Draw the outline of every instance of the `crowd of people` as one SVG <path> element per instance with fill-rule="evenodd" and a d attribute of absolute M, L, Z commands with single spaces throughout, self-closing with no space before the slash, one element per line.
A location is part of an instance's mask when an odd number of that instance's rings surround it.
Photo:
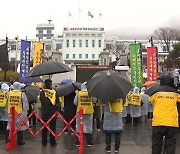
<path fill-rule="evenodd" d="M 139 125 L 142 121 L 146 122 L 148 119 L 152 119 L 152 154 L 160 154 L 162 149 L 163 139 L 165 135 L 165 148 L 167 154 L 175 154 L 176 138 L 177 130 L 179 126 L 178 121 L 178 111 L 177 104 L 180 100 L 180 96 L 175 88 L 173 88 L 174 81 L 171 76 L 167 76 L 160 78 L 160 84 L 159 89 L 157 89 L 151 97 L 145 94 L 146 89 L 144 86 L 141 90 L 137 87 L 133 87 L 135 88 L 127 94 L 126 99 L 119 99 L 112 101 L 103 103 L 96 98 L 89 96 L 85 83 L 81 84 L 81 89 L 64 96 L 59 97 L 56 90 L 52 86 L 52 81 L 49 79 L 45 80 L 43 89 L 41 89 L 39 97 L 33 104 L 37 107 L 39 100 L 40 102 L 39 108 L 39 113 L 45 122 L 57 111 L 61 113 L 68 123 L 74 117 L 81 107 L 83 108 L 83 117 L 84 133 L 86 140 L 87 147 L 94 146 L 93 139 L 93 125 L 96 126 L 97 131 L 101 131 L 101 125 L 105 135 L 105 152 L 111 152 L 112 148 L 111 137 L 114 133 L 115 137 L 114 152 L 118 154 L 120 147 L 121 139 L 121 135 L 123 132 L 123 128 L 126 123 L 131 123 L 135 126 Z M 1 84 L 0 101 L 0 120 L 3 121 L 3 129 L 6 129 L 6 142 L 9 142 L 8 138 L 10 118 L 10 107 L 14 106 L 17 113 L 21 115 L 22 119 L 25 119 L 35 107 L 31 108 L 27 98 L 22 84 L 14 81 L 13 86 L 9 87 L 6 83 Z M 19 146 L 24 144 L 22 131 L 26 129 L 25 125 L 17 133 L 17 142 Z M 42 131 L 42 145 L 46 146 L 47 144 L 48 131 L 45 127 Z M 71 124 L 72 128 L 79 133 L 79 117 L 77 117 L 75 121 Z M 51 129 L 56 133 L 56 116 L 49 123 Z M 55 147 L 57 143 L 55 138 L 50 132 L 50 144 Z M 16 127 L 20 126 L 21 122 L 16 116 Z M 79 142 L 76 137 L 75 145 L 79 147 Z M 67 128 L 64 133 L 73 132 Z M 34 116 L 34 122 L 31 124 L 36 124 L 37 120 Z"/>

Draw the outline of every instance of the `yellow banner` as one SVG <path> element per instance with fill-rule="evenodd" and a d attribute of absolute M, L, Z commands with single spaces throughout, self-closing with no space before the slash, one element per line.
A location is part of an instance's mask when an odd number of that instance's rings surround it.
<path fill-rule="evenodd" d="M 43 48 L 43 43 L 41 42 L 35 42 L 34 49 L 34 54 L 33 67 L 37 66 L 37 65 L 42 63 Z M 35 85 L 41 88 L 42 88 L 42 83 L 41 82 L 37 82 L 32 84 Z"/>
<path fill-rule="evenodd" d="M 43 49 L 43 43 L 41 42 L 35 42 L 34 49 L 34 54 L 33 67 L 34 67 L 39 64 L 42 63 L 42 59 Z"/>

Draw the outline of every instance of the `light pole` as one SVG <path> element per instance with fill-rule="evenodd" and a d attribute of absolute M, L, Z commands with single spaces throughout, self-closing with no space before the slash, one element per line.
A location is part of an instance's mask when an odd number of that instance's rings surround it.
<path fill-rule="evenodd" d="M 15 55 L 15 72 L 17 72 L 17 58 L 18 46 L 18 36 L 15 37 L 16 42 L 16 46 Z"/>

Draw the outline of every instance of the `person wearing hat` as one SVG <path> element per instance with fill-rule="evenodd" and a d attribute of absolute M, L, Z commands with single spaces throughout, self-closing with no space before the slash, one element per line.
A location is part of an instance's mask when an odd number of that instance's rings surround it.
<path fill-rule="evenodd" d="M 162 149 L 163 141 L 163 137 L 165 140 L 165 146 L 164 148 L 167 154 L 175 154 L 176 142 L 176 136 L 179 124 L 178 123 L 178 116 L 177 103 L 180 102 L 180 96 L 177 92 L 174 87 L 174 82 L 173 78 L 169 75 L 162 75 L 160 79 L 160 85 L 149 99 L 153 106 L 153 110 L 152 129 L 152 154 L 160 154 Z"/>
<path fill-rule="evenodd" d="M 42 113 L 42 118 L 46 123 L 49 119 L 58 109 L 56 105 L 57 104 L 59 103 L 59 97 L 58 97 L 56 92 L 52 87 L 52 80 L 48 79 L 47 78 L 44 82 L 44 87 L 40 93 L 40 98 Z M 42 145 L 45 146 L 47 145 L 47 132 L 48 132 L 47 128 L 43 128 L 42 133 Z M 57 117 L 55 117 L 49 122 L 50 128 L 54 133 L 56 133 L 56 121 Z M 57 144 L 54 136 L 50 133 L 50 140 L 51 146 L 56 146 Z"/>
<path fill-rule="evenodd" d="M 5 83 L 4 82 L 1 86 L 0 95 L 0 120 L 2 125 L 2 129 L 3 131 L 6 130 L 8 118 L 7 109 L 7 101 L 9 89 L 9 86 Z"/>
<path fill-rule="evenodd" d="M 8 112 L 9 116 L 7 130 L 11 129 L 10 128 L 10 110 L 12 106 L 14 106 L 16 111 L 21 117 L 24 121 L 27 117 L 27 113 L 29 106 L 27 98 L 24 92 L 21 91 L 21 83 L 17 82 L 14 82 L 13 85 L 13 90 L 9 92 L 8 99 Z M 23 145 L 26 143 L 23 140 L 23 133 L 22 131 L 27 129 L 27 127 L 26 126 L 22 126 L 18 132 L 17 133 L 17 144 L 19 145 Z M 16 128 L 17 128 L 21 125 L 21 121 L 17 116 L 15 117 L 16 123 Z M 27 125 L 29 125 L 28 121 L 27 120 Z"/>

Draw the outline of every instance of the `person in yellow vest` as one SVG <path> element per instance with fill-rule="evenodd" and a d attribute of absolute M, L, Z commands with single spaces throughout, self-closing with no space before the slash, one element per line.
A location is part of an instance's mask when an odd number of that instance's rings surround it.
<path fill-rule="evenodd" d="M 77 111 L 78 113 L 81 106 L 83 109 L 83 120 L 84 132 L 87 142 L 87 147 L 90 147 L 94 145 L 92 141 L 92 133 L 93 117 L 94 110 L 93 107 L 93 103 L 97 102 L 96 101 L 96 99 L 89 96 L 87 91 L 86 82 L 84 82 L 81 86 L 81 91 L 78 91 L 74 99 L 74 104 L 77 105 Z M 77 117 L 76 120 L 76 131 L 79 132 L 79 117 Z M 75 145 L 78 146 L 79 146 L 79 143 L 77 139 Z"/>
<path fill-rule="evenodd" d="M 24 121 L 27 117 L 27 113 L 29 106 L 27 98 L 24 92 L 21 91 L 21 83 L 17 82 L 14 82 L 13 85 L 13 90 L 9 92 L 8 99 L 8 113 L 10 118 L 10 110 L 11 106 L 14 106 L 16 111 L 21 117 Z M 17 141 L 18 145 L 23 145 L 26 143 L 23 140 L 23 132 L 21 131 L 28 129 L 26 128 L 28 127 L 25 126 L 21 127 L 20 131 L 17 132 Z M 17 116 L 15 117 L 16 121 L 16 128 L 20 126 L 21 125 L 21 121 Z M 9 117 L 8 123 L 7 130 L 9 130 L 10 123 L 10 119 Z M 27 125 L 29 125 L 29 123 L 27 120 Z"/>
<path fill-rule="evenodd" d="M 6 130 L 8 120 L 7 107 L 7 101 L 9 90 L 9 86 L 5 83 L 4 82 L 1 86 L 0 97 L 0 119 L 3 132 L 4 131 Z"/>
<path fill-rule="evenodd" d="M 133 119 L 133 125 L 136 126 L 139 124 L 139 120 L 141 115 L 141 96 L 139 92 L 140 92 L 140 89 L 137 87 L 135 87 L 131 95 L 131 101 L 130 110 L 130 114 Z"/>
<path fill-rule="evenodd" d="M 149 99 L 153 106 L 153 110 L 152 129 L 152 154 L 161 154 L 162 147 L 163 143 L 163 135 L 165 138 L 165 148 L 166 154 L 175 154 L 176 142 L 176 137 L 178 129 L 179 124 L 178 121 L 178 115 L 177 104 L 180 103 L 180 96 L 174 88 L 173 86 L 174 82 L 173 78 L 169 75 L 163 75 L 160 79 L 160 85 L 156 91 L 154 93 Z"/>
<path fill-rule="evenodd" d="M 105 135 L 105 142 L 106 144 L 105 151 L 110 153 L 111 151 L 111 137 L 113 133 L 115 136 L 114 140 L 115 138 L 114 152 L 117 153 L 119 152 L 120 144 L 120 140 L 123 128 L 122 116 L 123 106 L 123 101 L 122 99 L 118 99 L 113 101 L 107 102 L 105 103 L 104 110 L 104 120 L 103 127 Z"/>
<path fill-rule="evenodd" d="M 58 109 L 56 105 L 56 104 L 60 103 L 59 101 L 59 97 L 58 97 L 56 92 L 53 88 L 52 90 L 52 80 L 48 79 L 47 78 L 44 82 L 44 88 L 40 93 L 40 97 L 42 112 L 42 118 L 45 122 L 49 120 L 49 119 Z M 47 145 L 47 130 L 45 127 L 42 131 L 42 145 L 45 146 Z M 56 117 L 54 117 L 49 124 L 52 131 L 54 131 L 55 134 L 56 132 Z M 57 144 L 54 136 L 50 133 L 50 140 L 51 146 L 56 146 Z"/>

